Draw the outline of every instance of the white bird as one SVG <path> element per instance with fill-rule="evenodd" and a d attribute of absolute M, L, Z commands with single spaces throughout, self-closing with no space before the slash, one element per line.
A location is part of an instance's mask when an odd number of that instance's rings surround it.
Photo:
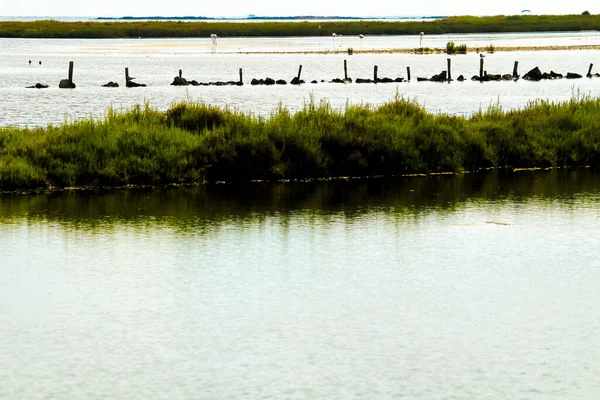
<path fill-rule="evenodd" d="M 362 39 L 365 37 L 363 34 L 359 34 L 359 38 Z"/>
<path fill-rule="evenodd" d="M 214 45 L 218 44 L 217 43 L 217 35 L 215 34 L 211 34 L 210 37 L 213 44 Z"/>
<path fill-rule="evenodd" d="M 337 35 L 338 34 L 334 33 L 332 35 L 333 38 L 337 37 Z"/>

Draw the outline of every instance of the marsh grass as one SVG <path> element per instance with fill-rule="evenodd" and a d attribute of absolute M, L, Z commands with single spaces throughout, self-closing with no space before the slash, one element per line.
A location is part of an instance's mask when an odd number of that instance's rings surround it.
<path fill-rule="evenodd" d="M 191 37 L 208 38 L 213 32 L 223 37 L 294 36 L 323 36 L 330 37 L 334 33 L 346 35 L 355 35 L 359 33 L 370 35 L 417 35 L 422 32 L 428 35 L 434 34 L 499 32 L 535 32 L 600 30 L 600 15 L 508 15 L 482 17 L 468 16 L 457 16 L 428 21 L 334 21 L 300 22 L 267 21 L 263 22 L 224 22 L 152 21 L 103 22 L 98 21 L 68 22 L 50 20 L 38 21 L 3 21 L 0 25 L 0 37 L 41 38 L 136 38 Z"/>
<path fill-rule="evenodd" d="M 469 117 L 430 114 L 415 102 L 397 95 L 394 99 L 378 107 L 348 104 L 338 111 L 325 102 L 317 103 L 311 98 L 299 112 L 292 113 L 282 105 L 266 119 L 230 109 L 190 101 L 174 104 L 165 112 L 139 105 L 125 111 L 109 110 L 103 120 L 90 119 L 41 128 L 0 127 L 0 189 L 97 185 L 154 184 L 219 181 L 298 179 L 344 176 L 396 175 L 409 173 L 458 172 L 483 168 L 510 167 L 515 168 L 600 166 L 600 100 L 577 95 L 567 102 L 536 101 L 519 110 L 504 111 L 496 104 Z"/>

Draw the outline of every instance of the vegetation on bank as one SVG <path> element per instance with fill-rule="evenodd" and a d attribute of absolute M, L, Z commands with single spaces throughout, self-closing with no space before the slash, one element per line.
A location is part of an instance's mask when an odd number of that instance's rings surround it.
<path fill-rule="evenodd" d="M 104 119 L 67 122 L 62 125 L 43 128 L 0 127 L 0 189 L 67 187 L 92 185 L 159 184 L 192 182 L 297 179 L 344 176 L 365 176 L 473 170 L 496 167 L 517 167 L 600 166 L 600 99 L 575 98 L 565 103 L 537 101 L 520 110 L 504 111 L 495 106 L 469 117 L 430 114 L 412 100 L 397 98 L 377 108 L 366 105 L 349 105 L 338 111 L 325 103 L 318 105 L 311 102 L 294 115 L 282 106 L 267 119 L 201 103 L 185 102 L 172 105 L 165 113 L 147 106 L 137 106 L 125 112 L 109 111 Z"/>
<path fill-rule="evenodd" d="M 587 30 L 600 30 L 600 15 L 520 15 L 504 16 L 487 17 L 459 16 L 427 21 L 334 21 L 300 22 L 273 21 L 257 22 L 226 22 L 148 21 L 108 22 L 96 21 L 74 22 L 63 22 L 51 20 L 39 21 L 1 21 L 0 26 L 0 37 L 25 38 L 129 38 L 208 37 L 213 33 L 223 37 L 292 36 L 330 36 L 334 33 L 341 35 L 417 35 L 421 32 L 428 34 L 516 32 L 578 31 Z"/>

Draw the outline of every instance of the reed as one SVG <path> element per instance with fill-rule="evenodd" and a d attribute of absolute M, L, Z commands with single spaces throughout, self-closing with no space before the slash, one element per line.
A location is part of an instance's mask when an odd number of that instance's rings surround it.
<path fill-rule="evenodd" d="M 412 35 L 418 36 L 421 31 L 427 34 L 467 33 L 573 31 L 600 30 L 600 15 L 514 15 L 508 16 L 500 15 L 484 17 L 464 16 L 450 17 L 427 21 L 338 21 L 292 22 L 279 21 L 249 22 L 132 21 L 122 22 L 87 21 L 83 22 L 64 22 L 52 20 L 34 21 L 3 21 L 0 25 L 0 37 L 37 38 L 135 38 L 194 37 L 207 38 L 214 33 L 221 37 L 295 36 L 323 36 L 330 37 L 334 33 L 346 35 Z"/>
<path fill-rule="evenodd" d="M 496 105 L 468 117 L 428 113 L 414 101 L 399 96 L 379 107 L 364 105 L 349 105 L 337 111 L 328 104 L 310 101 L 296 114 L 281 106 L 267 118 L 202 103 L 188 102 L 173 104 L 165 113 L 154 109 L 147 104 L 119 112 L 110 109 L 102 120 L 67 121 L 62 125 L 43 128 L 0 127 L 0 186 L 3 190 L 95 185 L 156 184 L 196 182 L 297 179 L 351 176 L 397 175 L 410 173 L 457 172 L 487 168 L 575 167 L 600 165 L 600 99 L 576 95 L 568 102 L 535 101 L 518 110 L 505 111 Z"/>

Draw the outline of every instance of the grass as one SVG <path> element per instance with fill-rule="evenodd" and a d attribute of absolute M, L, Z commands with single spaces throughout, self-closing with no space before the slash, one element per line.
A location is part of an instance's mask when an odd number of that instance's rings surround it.
<path fill-rule="evenodd" d="M 4 190 L 99 185 L 190 183 L 194 182 L 298 179 L 349 176 L 397 175 L 410 173 L 457 172 L 487 168 L 511 167 L 515 168 L 600 166 L 600 100 L 578 96 L 563 104 L 538 100 L 519 110 L 505 111 L 496 106 L 469 117 L 429 114 L 414 101 L 398 97 L 377 108 L 366 105 L 347 105 L 343 110 L 336 110 L 326 103 L 316 104 L 311 101 L 295 115 L 282 106 L 267 119 L 202 103 L 188 102 L 174 104 L 164 113 L 147 105 L 120 112 L 109 110 L 104 119 L 76 121 L 45 128 L 0 127 L 0 188 Z"/>
<path fill-rule="evenodd" d="M 465 44 L 459 45 L 455 45 L 455 43 L 451 41 L 447 42 L 446 49 L 446 53 L 450 55 L 451 54 L 466 54 L 467 52 L 467 45 Z"/>
<path fill-rule="evenodd" d="M 51 20 L 37 21 L 3 21 L 0 25 L 0 37 L 27 38 L 135 38 L 192 37 L 207 38 L 214 33 L 221 37 L 294 36 L 330 36 L 334 33 L 346 35 L 356 35 L 360 33 L 367 35 L 418 35 L 423 31 L 426 35 L 435 34 L 466 33 L 570 31 L 600 30 L 600 15 L 501 15 L 487 17 L 457 16 L 428 21 L 334 21 L 300 22 L 271 21 L 259 22 L 200 22 L 178 21 L 138 21 L 116 22 L 89 21 L 81 22 L 64 22 Z"/>

